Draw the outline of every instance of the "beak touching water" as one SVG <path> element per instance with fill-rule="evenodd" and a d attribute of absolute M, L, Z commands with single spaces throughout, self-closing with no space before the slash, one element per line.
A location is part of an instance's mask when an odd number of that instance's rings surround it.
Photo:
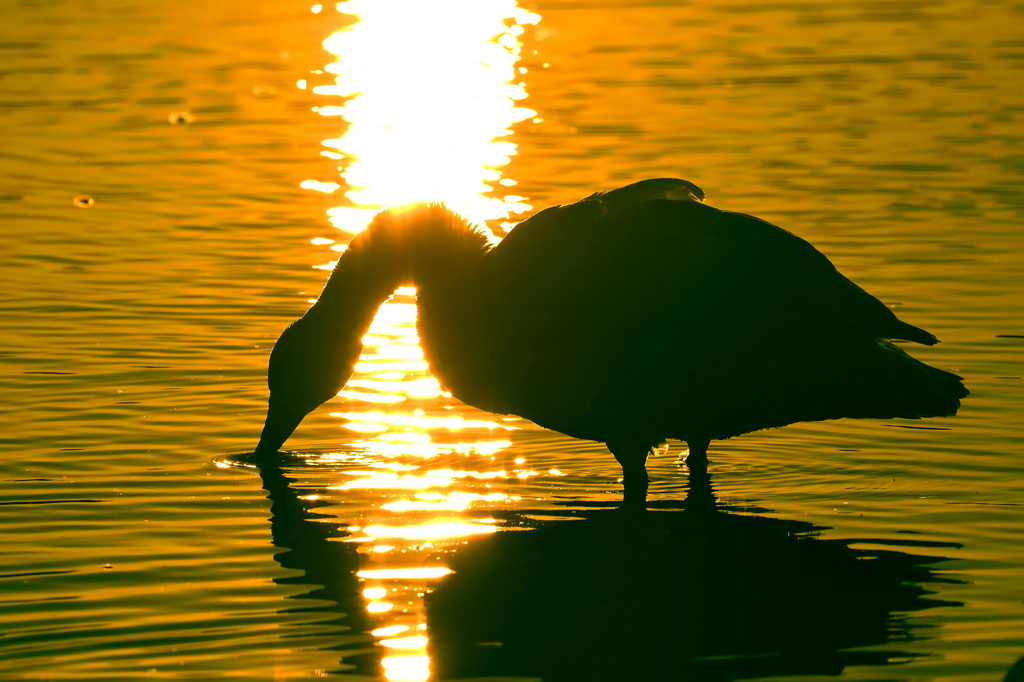
<path fill-rule="evenodd" d="M 269 404 L 267 418 L 258 444 L 255 451 L 258 454 L 271 454 L 276 453 L 303 419 L 306 414 L 284 408 L 272 401 Z"/>

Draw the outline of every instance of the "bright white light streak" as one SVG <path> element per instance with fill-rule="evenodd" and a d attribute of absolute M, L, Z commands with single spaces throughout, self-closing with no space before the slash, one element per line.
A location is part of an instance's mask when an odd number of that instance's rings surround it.
<path fill-rule="evenodd" d="M 339 183 L 327 182 L 320 182 L 311 180 L 301 182 L 299 186 L 305 189 L 310 189 L 326 193 L 331 193 L 340 188 Z"/>
<path fill-rule="evenodd" d="M 460 511 L 467 509 L 472 501 L 501 501 L 508 500 L 510 496 L 500 493 L 496 493 L 484 495 L 469 493 L 455 492 L 446 497 L 438 493 L 419 493 L 415 495 L 417 501 L 405 500 L 399 500 L 382 505 L 381 508 L 396 512 L 430 510 Z"/>
<path fill-rule="evenodd" d="M 494 533 L 498 530 L 495 526 L 457 522 L 437 522 L 410 526 L 392 527 L 380 525 L 369 526 L 365 529 L 366 533 L 375 537 L 424 540 L 458 538 L 474 535 Z"/>
<path fill-rule="evenodd" d="M 407 580 L 422 579 L 436 579 L 452 573 L 451 569 L 443 567 L 418 567 L 414 568 L 384 569 L 359 571 L 356 576 L 366 579 L 376 579 L 380 580 L 391 579 Z"/>
<path fill-rule="evenodd" d="M 330 413 L 334 417 L 341 417 L 356 422 L 386 424 L 392 426 L 408 426 L 420 429 L 442 429 L 457 430 L 473 428 L 516 430 L 516 427 L 498 424 L 492 421 L 470 420 L 455 416 L 449 417 L 433 417 L 396 413 L 366 412 L 364 413 Z"/>
<path fill-rule="evenodd" d="M 432 476 L 416 476 L 408 475 L 401 478 L 394 476 L 389 476 L 381 474 L 366 478 L 357 479 L 338 486 L 330 486 L 329 489 L 349 490 L 354 489 L 380 489 L 387 490 L 391 489 L 420 490 L 433 487 L 446 487 L 452 484 L 453 478 Z"/>
<path fill-rule="evenodd" d="M 372 635 L 378 637 L 390 637 L 410 629 L 409 626 L 399 625 L 377 628 L 371 632 Z"/>
<path fill-rule="evenodd" d="M 385 678 L 391 682 L 424 682 L 430 678 L 429 663 L 429 657 L 425 655 L 417 656 L 395 656 L 385 657 L 380 661 L 385 670 Z"/>
<path fill-rule="evenodd" d="M 412 636 L 403 638 L 385 639 L 381 640 L 380 644 L 386 647 L 396 649 L 421 649 L 425 648 L 428 642 L 427 638 L 423 636 Z"/>

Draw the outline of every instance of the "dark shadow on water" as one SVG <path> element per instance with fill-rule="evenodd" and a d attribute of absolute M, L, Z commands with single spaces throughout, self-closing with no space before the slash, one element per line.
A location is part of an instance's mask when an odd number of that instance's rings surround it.
<path fill-rule="evenodd" d="M 912 641 L 934 636 L 927 626 L 915 625 L 907 614 L 935 607 L 962 605 L 932 598 L 926 585 L 953 580 L 939 576 L 929 567 L 945 559 L 898 551 L 855 549 L 852 541 L 819 539 L 821 529 L 808 523 L 726 513 L 717 509 L 707 473 L 693 474 L 690 493 L 680 510 L 631 513 L 607 509 L 584 512 L 576 521 L 538 522 L 528 531 L 499 533 L 463 548 L 450 561 L 454 570 L 427 599 L 431 667 L 438 679 L 504 675 L 537 676 L 545 680 L 660 679 L 713 681 L 776 675 L 838 674 L 847 666 L 914 660 Z M 903 546 L 947 548 L 959 545 L 909 542 Z M 878 645 L 885 647 L 868 651 L 850 649 Z"/>
<path fill-rule="evenodd" d="M 315 511 L 322 503 L 315 500 L 303 499 L 292 485 L 294 481 L 275 463 L 253 459 L 271 503 L 271 533 L 273 545 L 282 550 L 273 557 L 283 568 L 299 570 L 301 574 L 273 579 L 276 584 L 311 586 L 312 590 L 290 596 L 298 601 L 295 606 L 284 609 L 282 613 L 324 615 L 314 619 L 318 628 L 329 627 L 331 631 L 325 637 L 330 643 L 319 648 L 323 650 L 338 650 L 341 661 L 335 672 L 377 676 L 381 674 L 380 649 L 374 646 L 374 638 L 366 633 L 370 629 L 358 576 L 359 560 L 355 544 L 337 541 L 349 534 L 338 526 L 335 518 Z M 298 637 L 305 633 L 297 631 L 294 636 Z"/>
<path fill-rule="evenodd" d="M 526 511 L 500 513 L 508 530 L 469 543 L 450 557 L 451 574 L 426 598 L 432 680 L 503 676 L 541 677 L 546 681 L 651 679 L 717 681 L 776 675 L 837 674 L 850 665 L 878 665 L 915 660 L 913 642 L 937 636 L 936 629 L 912 617 L 913 612 L 962 604 L 933 598 L 929 586 L 954 580 L 933 570 L 946 558 L 916 552 L 960 547 L 951 543 L 899 542 L 916 553 L 898 550 L 895 542 L 860 541 L 889 549 L 860 549 L 856 540 L 829 540 L 818 537 L 822 529 L 809 523 L 734 513 L 719 507 L 707 472 L 692 472 L 686 500 L 642 512 L 604 508 L 564 511 L 565 521 L 532 521 Z M 355 544 L 336 540 L 347 533 L 315 509 L 321 502 L 303 498 L 278 464 L 255 461 L 272 506 L 271 532 L 280 566 L 302 572 L 274 582 L 310 586 L 285 613 L 324 614 L 313 622 L 330 627 L 318 649 L 338 651 L 338 673 L 379 677 L 381 649 L 374 645 L 358 578 L 359 559 Z M 559 514 L 548 508 L 536 513 L 547 518 Z"/>

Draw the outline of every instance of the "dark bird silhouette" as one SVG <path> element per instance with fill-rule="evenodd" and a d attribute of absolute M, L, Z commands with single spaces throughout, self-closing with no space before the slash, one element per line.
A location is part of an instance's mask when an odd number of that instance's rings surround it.
<path fill-rule="evenodd" d="M 366 332 L 378 307 L 401 285 L 416 285 L 419 334 L 431 372 L 456 398 L 487 411 L 520 416 L 573 437 L 605 442 L 623 469 L 626 502 L 644 502 L 647 488 L 646 458 L 652 448 L 670 438 L 688 442 L 690 466 L 705 466 L 709 441 L 798 422 L 843 418 L 913 418 L 954 415 L 967 392 L 958 376 L 920 363 L 892 343 L 893 339 L 936 344 L 934 335 L 899 320 L 886 306 L 844 277 L 809 243 L 758 218 L 706 206 L 702 189 L 681 179 L 651 179 L 536 213 L 493 247 L 487 235 L 441 204 L 425 204 L 383 211 L 349 243 L 315 305 L 283 332 L 269 359 L 269 412 L 256 453 L 276 452 L 307 413 L 337 394 L 351 375 Z"/>
<path fill-rule="evenodd" d="M 949 557 L 923 554 L 924 549 L 961 549 L 961 544 L 915 540 L 885 541 L 886 550 L 853 547 L 871 540 L 823 539 L 822 528 L 809 523 L 750 514 L 751 510 L 718 506 L 709 473 L 690 470 L 684 510 L 670 500 L 641 516 L 604 509 L 575 510 L 551 521 L 557 510 L 517 510 L 517 527 L 531 532 L 499 532 L 452 549 L 445 562 L 453 570 L 425 597 L 431 672 L 440 679 L 541 679 L 545 682 L 647 680 L 727 682 L 751 678 L 838 675 L 850 666 L 900 664 L 921 655 L 905 651 L 939 633 L 918 616 L 927 609 L 961 607 L 964 603 L 935 598 L 938 585 L 963 582 L 942 565 Z"/>

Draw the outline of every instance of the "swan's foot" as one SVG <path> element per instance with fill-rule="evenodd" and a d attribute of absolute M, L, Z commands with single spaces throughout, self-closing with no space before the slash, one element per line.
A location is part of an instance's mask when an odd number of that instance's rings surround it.
<path fill-rule="evenodd" d="M 622 467 L 623 475 L 623 508 L 646 509 L 646 499 L 649 483 L 649 479 L 645 466 L 646 460 L 650 450 L 648 447 L 623 444 L 621 443 L 607 443 L 608 447 Z"/>
<path fill-rule="evenodd" d="M 709 440 L 691 440 L 687 442 L 689 452 L 685 462 L 688 468 L 692 472 L 697 472 L 706 473 L 708 464 L 707 452 L 710 442 Z"/>

